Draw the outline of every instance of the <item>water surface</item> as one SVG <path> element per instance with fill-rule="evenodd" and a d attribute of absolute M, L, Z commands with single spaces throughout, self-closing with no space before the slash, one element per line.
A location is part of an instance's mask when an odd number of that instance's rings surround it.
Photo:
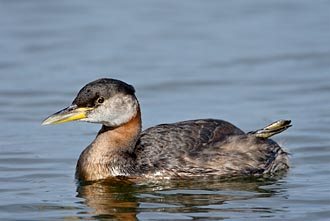
<path fill-rule="evenodd" d="M 329 2 L 320 0 L 312 1 L 213 1 L 144 1 L 140 2 L 110 1 L 91 2 L 87 1 L 11 1 L 1 0 L 0 5 L 0 105 L 0 220 L 7 220 L 185 220 L 327 220 L 330 215 L 330 86 L 330 59 Z M 99 129 L 99 125 L 80 123 L 71 123 L 44 128 L 39 124 L 46 116 L 70 104 L 78 90 L 85 84 L 100 77 L 109 77 L 121 79 L 135 86 L 142 108 L 144 128 L 161 123 L 200 118 L 216 118 L 228 120 L 247 132 L 259 128 L 278 119 L 291 119 L 294 126 L 274 139 L 284 145 L 291 153 L 292 168 L 286 176 L 271 180 L 211 180 L 173 181 L 148 184 L 133 184 L 125 182 L 101 182 L 77 186 L 74 179 L 75 163 L 82 149 L 90 143 Z"/>

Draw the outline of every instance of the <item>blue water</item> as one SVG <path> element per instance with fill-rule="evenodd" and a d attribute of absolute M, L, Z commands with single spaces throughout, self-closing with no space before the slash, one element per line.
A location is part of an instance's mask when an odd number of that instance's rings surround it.
<path fill-rule="evenodd" d="M 329 1 L 316 0 L 224 1 L 87 1 L 34 1 L 0 0 L 0 216 L 0 220 L 220 220 L 327 220 L 330 215 L 330 47 L 330 26 Z M 153 184 L 99 183 L 83 186 L 77 186 L 74 179 L 75 163 L 80 153 L 93 139 L 100 125 L 81 123 L 71 123 L 44 128 L 39 124 L 47 116 L 69 105 L 80 88 L 87 83 L 100 77 L 110 77 L 123 80 L 135 86 L 142 109 L 144 129 L 160 123 L 199 118 L 216 118 L 228 120 L 247 132 L 259 128 L 278 119 L 291 119 L 294 127 L 273 138 L 290 150 L 292 168 L 287 175 L 277 180 L 249 180 L 227 181 L 212 180 L 174 181 Z"/>

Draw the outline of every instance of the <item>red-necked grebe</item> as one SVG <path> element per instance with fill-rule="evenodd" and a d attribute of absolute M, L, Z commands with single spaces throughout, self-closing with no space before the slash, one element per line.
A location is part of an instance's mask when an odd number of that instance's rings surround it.
<path fill-rule="evenodd" d="M 279 120 L 262 129 L 247 133 L 228 122 L 222 120 L 208 119 L 192 120 L 169 124 L 163 124 L 152 127 L 141 132 L 141 116 L 140 107 L 133 87 L 121 81 L 113 79 L 99 79 L 88 84 L 82 88 L 70 106 L 50 116 L 43 121 L 43 125 L 61 123 L 76 120 L 103 124 L 95 139 L 81 154 L 77 163 L 76 178 L 82 181 L 98 180 L 118 176 L 123 176 L 141 178 L 185 178 L 195 176 L 209 176 L 230 177 L 271 175 L 279 171 L 285 171 L 289 168 L 288 163 L 288 154 L 275 142 L 268 138 L 273 135 L 282 132 L 291 126 L 289 120 Z"/>

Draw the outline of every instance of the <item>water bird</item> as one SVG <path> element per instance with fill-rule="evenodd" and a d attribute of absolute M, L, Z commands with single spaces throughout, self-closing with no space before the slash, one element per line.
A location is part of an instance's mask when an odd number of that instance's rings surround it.
<path fill-rule="evenodd" d="M 281 171 L 287 171 L 289 167 L 288 154 L 279 144 L 269 138 L 274 135 L 282 132 L 291 126 L 291 120 L 279 120 L 261 129 L 246 133 L 227 121 L 215 119 L 198 119 L 166 124 L 161 124 L 142 131 L 142 126 L 140 106 L 135 94 L 134 87 L 122 81 L 108 78 L 102 78 L 89 83 L 80 90 L 70 106 L 51 115 L 42 122 L 43 125 L 56 124 L 72 121 L 81 121 L 102 124 L 101 128 L 93 142 L 81 153 L 76 168 L 76 179 L 80 181 L 92 181 L 116 177 L 124 177 L 162 179 L 182 179 L 192 177 L 206 177 L 210 176 L 223 177 L 237 177 L 273 175 Z"/>

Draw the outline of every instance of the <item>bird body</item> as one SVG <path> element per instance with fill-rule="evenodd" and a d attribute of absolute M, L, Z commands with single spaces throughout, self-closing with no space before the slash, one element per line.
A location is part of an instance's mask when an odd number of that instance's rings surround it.
<path fill-rule="evenodd" d="M 76 179 L 87 181 L 105 179 L 109 177 L 122 176 L 137 178 L 164 178 L 169 179 L 202 176 L 233 177 L 250 176 L 256 176 L 268 174 L 272 175 L 280 171 L 285 171 L 289 168 L 288 155 L 276 142 L 267 138 L 281 132 L 291 126 L 290 121 L 280 120 L 260 130 L 247 133 L 226 121 L 214 119 L 205 119 L 185 121 L 169 124 L 163 124 L 152 127 L 141 132 L 142 121 L 139 103 L 134 95 L 135 91 L 133 87 L 121 81 L 112 79 L 100 79 L 86 85 L 80 91 L 71 106 L 48 117 L 42 124 L 61 123 L 74 120 L 78 120 L 102 124 L 103 125 L 95 139 L 81 154 L 77 164 Z"/>

